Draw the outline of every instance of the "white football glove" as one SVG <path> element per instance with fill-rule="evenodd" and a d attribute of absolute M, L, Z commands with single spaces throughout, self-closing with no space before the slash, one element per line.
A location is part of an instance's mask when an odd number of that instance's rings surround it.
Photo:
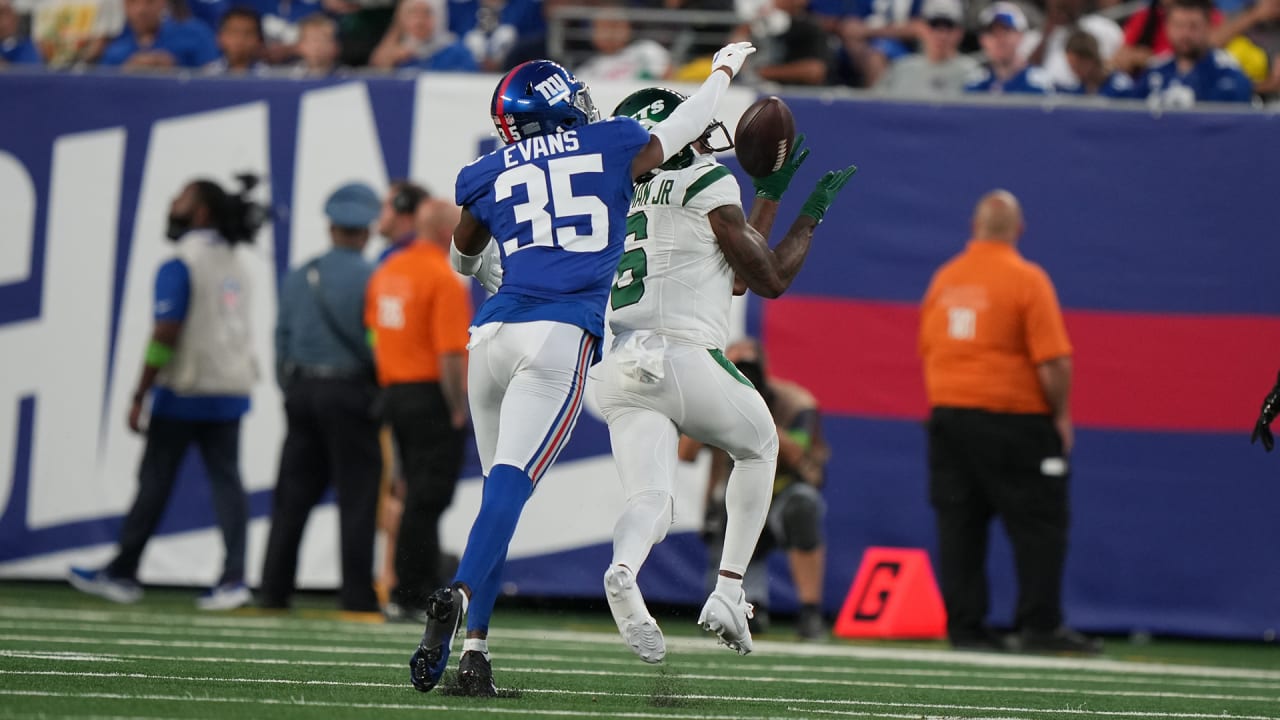
<path fill-rule="evenodd" d="M 735 77 L 741 70 L 746 58 L 757 50 L 750 42 L 739 42 L 726 45 L 715 54 L 712 62 L 713 72 L 722 67 L 729 70 L 731 77 Z"/>
<path fill-rule="evenodd" d="M 501 261 L 501 257 L 497 242 L 492 240 L 481 254 L 481 263 L 474 276 L 488 293 L 496 293 L 502 284 L 504 271 Z"/>

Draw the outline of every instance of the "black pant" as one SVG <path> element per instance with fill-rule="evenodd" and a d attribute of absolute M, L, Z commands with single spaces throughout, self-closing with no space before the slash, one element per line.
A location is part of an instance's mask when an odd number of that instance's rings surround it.
<path fill-rule="evenodd" d="M 931 505 L 935 508 L 940 547 L 941 588 L 948 615 L 948 634 L 953 641 L 973 640 L 983 635 L 988 607 L 986 564 L 990 521 L 996 514 L 1001 518 L 1013 548 L 1019 590 L 1015 623 L 1020 630 L 1049 631 L 1061 625 L 1061 584 L 1067 546 L 1069 516 L 1067 467 L 1043 460 L 1062 457 L 1062 442 L 1049 416 L 1008 414 L 953 408 L 934 408 L 928 424 Z"/>
<path fill-rule="evenodd" d="M 291 382 L 285 396 L 288 430 L 282 453 L 260 591 L 262 605 L 269 607 L 287 607 L 294 589 L 300 541 L 310 512 L 329 486 L 336 488 L 340 530 L 342 581 L 339 602 L 343 609 L 354 611 L 377 611 L 379 607 L 373 584 L 373 563 L 376 516 L 382 468 L 378 423 L 371 410 L 377 389 L 369 382 L 355 379 L 302 379 Z"/>
<path fill-rule="evenodd" d="M 239 470 L 239 419 L 228 421 L 194 421 L 152 416 L 147 429 L 145 450 L 139 469 L 139 489 L 121 530 L 118 555 L 106 568 L 107 575 L 131 580 L 136 576 L 142 553 L 160 521 L 168 502 L 182 461 L 190 445 L 195 444 L 201 455 L 211 487 L 214 512 L 223 536 L 225 547 L 224 569 L 218 584 L 243 581 L 244 571 L 248 505 Z"/>
<path fill-rule="evenodd" d="M 392 590 L 391 600 L 408 609 L 424 609 L 428 595 L 447 579 L 440 576 L 439 520 L 451 503 L 462 464 L 465 434 L 451 425 L 449 412 L 439 385 L 435 383 L 407 383 L 388 386 L 384 394 L 385 417 L 393 431 L 407 488 L 395 556 L 397 587 Z"/>

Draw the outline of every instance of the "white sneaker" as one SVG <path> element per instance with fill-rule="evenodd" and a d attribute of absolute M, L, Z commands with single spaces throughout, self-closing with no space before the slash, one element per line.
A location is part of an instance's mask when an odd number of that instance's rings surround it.
<path fill-rule="evenodd" d="M 665 658 L 665 642 L 663 634 L 655 620 L 648 612 L 632 571 L 624 566 L 614 564 L 604 574 L 604 583 L 609 607 L 621 635 L 633 652 L 647 663 L 659 663 Z"/>
<path fill-rule="evenodd" d="M 94 570 L 76 567 L 70 567 L 67 578 L 72 586 L 78 590 L 118 603 L 129 604 L 137 602 L 142 598 L 143 592 L 141 587 L 136 581 L 111 577 L 103 570 Z"/>
<path fill-rule="evenodd" d="M 243 582 L 237 583 L 227 583 L 214 587 L 200 595 L 196 600 L 197 608 L 203 610 L 228 610 L 238 608 L 249 603 L 253 599 L 249 589 Z"/>
<path fill-rule="evenodd" d="M 745 655 L 753 651 L 752 640 L 747 620 L 753 616 L 753 606 L 745 601 L 745 592 L 739 588 L 737 601 L 732 600 L 724 593 L 716 591 L 710 595 L 701 612 L 698 622 L 703 629 L 717 634 L 721 642 L 741 655 Z"/>

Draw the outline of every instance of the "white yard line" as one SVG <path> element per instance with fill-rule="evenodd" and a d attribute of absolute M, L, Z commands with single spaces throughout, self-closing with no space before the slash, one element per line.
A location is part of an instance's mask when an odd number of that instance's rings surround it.
<path fill-rule="evenodd" d="M 916 648 L 898 648 L 855 646 L 836 643 L 824 645 L 758 640 L 754 646 L 760 656 L 820 657 L 1002 668 L 1067 670 L 1108 674 L 1146 674 L 1207 678 L 1280 680 L 1280 670 L 1271 670 L 1115 660 L 1096 658 L 1071 658 L 962 652 Z M 148 614 L 129 611 L 92 611 L 42 608 L 29 606 L 0 607 L 0 617 L 37 619 L 55 617 L 93 622 L 119 623 L 122 617 L 131 617 L 153 628 L 157 623 L 209 627 L 276 629 L 295 632 L 313 626 L 345 630 L 367 641 L 372 634 L 404 637 L 409 626 L 368 624 L 298 618 L 269 618 L 234 616 L 211 617 L 161 613 Z M 553 631 L 494 628 L 490 633 L 490 639 L 519 641 L 542 644 L 553 643 L 617 645 L 617 636 L 610 632 Z M 699 654 L 724 652 L 708 645 L 706 638 L 668 637 L 667 648 L 680 653 Z M 373 648 L 365 648 L 356 652 L 383 652 Z"/>
<path fill-rule="evenodd" d="M 91 654 L 75 652 L 25 651 L 0 649 L 0 656 L 62 662 L 125 663 L 138 660 L 151 661 L 176 661 L 219 664 L 282 665 L 353 668 L 402 668 L 407 662 L 370 662 L 347 660 L 307 660 L 288 658 L 240 657 L 219 656 L 193 657 L 182 655 L 156 655 L 129 653 Z M 908 677 L 967 678 L 986 680 L 1041 681 L 1046 679 L 1045 674 L 993 672 L 978 672 L 900 668 L 871 668 L 864 666 L 845 668 L 828 668 L 800 665 L 770 665 L 767 670 L 772 673 L 807 673 L 811 674 Z M 1053 675 L 1052 680 L 1075 683 L 1146 685 L 1155 683 L 1180 687 L 1271 690 L 1280 692 L 1280 684 L 1267 682 L 1200 680 L 1195 679 L 1097 676 L 1078 677 Z M 505 664 L 513 661 L 525 663 L 620 666 L 634 668 L 640 666 L 638 659 L 593 657 L 586 660 L 571 659 L 556 655 L 506 653 L 498 651 L 492 656 L 499 665 L 499 671 L 506 670 Z M 666 666 L 677 675 L 693 669 L 751 672 L 755 668 L 739 663 L 679 663 Z"/>
<path fill-rule="evenodd" d="M 766 684 L 808 685 L 958 692 L 997 692 L 1027 694 L 1054 694 L 1071 696 L 1193 700 L 1198 701 L 1259 702 L 1275 705 L 1280 703 L 1280 695 L 1270 696 L 1139 691 L 1097 690 L 1055 687 L 1024 687 L 924 684 L 803 678 L 751 677 L 697 674 L 670 673 L 662 676 L 671 681 L 748 682 Z M 0 669 L 0 676 L 27 676 L 120 678 L 193 682 L 209 682 L 402 689 L 407 683 L 365 682 L 308 679 L 221 677 L 199 677 L 123 672 L 97 672 L 54 670 L 14 670 Z M 622 672 L 602 670 L 554 669 L 542 667 L 503 667 L 498 672 L 540 675 L 560 675 L 647 679 L 660 677 L 651 672 Z"/>

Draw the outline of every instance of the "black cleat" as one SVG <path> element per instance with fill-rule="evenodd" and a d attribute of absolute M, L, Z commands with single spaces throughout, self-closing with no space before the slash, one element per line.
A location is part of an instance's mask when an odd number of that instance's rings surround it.
<path fill-rule="evenodd" d="M 485 697 L 497 697 L 497 692 L 492 673 L 491 664 L 484 653 L 472 650 L 463 652 L 459 664 L 457 679 L 459 693 L 463 695 Z"/>
<path fill-rule="evenodd" d="M 460 625 L 466 600 L 460 585 L 456 582 L 452 587 L 437 590 L 428 598 L 426 612 L 427 620 L 422 641 L 409 661 L 411 683 L 419 692 L 429 692 L 439 683 L 448 664 L 452 640 Z"/>
<path fill-rule="evenodd" d="M 1096 656 L 1102 654 L 1102 643 L 1100 639 L 1087 637 L 1067 627 L 1060 627 L 1050 631 L 1023 631 L 1020 636 L 1019 649 L 1027 653 Z"/>

